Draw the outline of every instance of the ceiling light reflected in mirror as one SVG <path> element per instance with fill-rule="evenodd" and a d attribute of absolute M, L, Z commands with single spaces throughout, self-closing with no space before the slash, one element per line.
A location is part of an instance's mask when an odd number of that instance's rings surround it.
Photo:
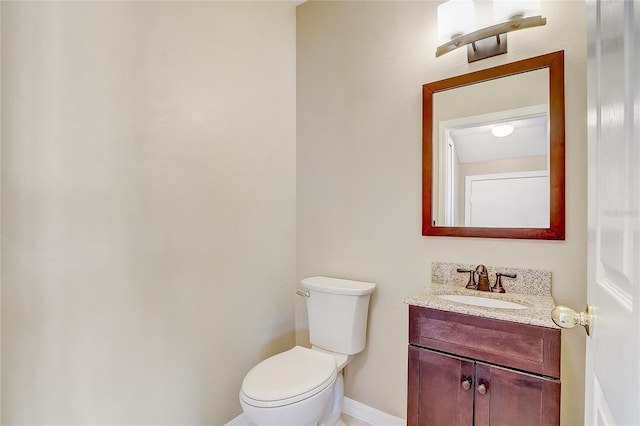
<path fill-rule="evenodd" d="M 491 129 L 491 133 L 496 137 L 500 138 L 508 136 L 514 132 L 515 128 L 512 124 L 501 124 L 495 126 Z"/>

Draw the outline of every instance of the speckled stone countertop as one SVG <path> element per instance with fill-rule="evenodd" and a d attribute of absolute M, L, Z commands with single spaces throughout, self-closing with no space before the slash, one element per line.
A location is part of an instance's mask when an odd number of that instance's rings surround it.
<path fill-rule="evenodd" d="M 550 290 L 550 273 L 545 271 L 520 270 L 513 268 L 502 268 L 488 267 L 490 273 L 507 271 L 511 273 L 518 272 L 518 278 L 522 278 L 519 286 L 510 286 L 530 292 L 511 292 L 507 286 L 508 280 L 502 281 L 507 293 L 495 293 L 466 289 L 465 285 L 469 274 L 450 274 L 457 268 L 471 269 L 471 265 L 436 263 L 432 264 L 432 280 L 429 286 L 417 292 L 405 300 L 406 304 L 470 315 L 552 328 L 558 328 L 550 318 L 550 312 L 555 306 Z M 494 308 L 466 304 L 442 299 L 438 295 L 467 295 L 500 300 L 516 303 L 529 307 L 528 309 L 516 309 Z M 535 285 L 527 286 L 522 285 L 532 276 L 536 277 Z M 457 279 L 444 281 L 447 276 Z M 462 277 L 461 281 L 458 277 Z"/>

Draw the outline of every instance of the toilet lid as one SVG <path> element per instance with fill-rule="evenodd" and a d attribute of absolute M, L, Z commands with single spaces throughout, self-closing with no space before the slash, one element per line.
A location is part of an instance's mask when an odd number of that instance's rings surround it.
<path fill-rule="evenodd" d="M 241 393 L 246 402 L 258 406 L 279 406 L 289 404 L 316 394 L 334 382 L 337 376 L 336 363 L 334 356 L 297 346 L 289 350 L 271 357 L 263 361 L 250 370 L 244 379 Z"/>

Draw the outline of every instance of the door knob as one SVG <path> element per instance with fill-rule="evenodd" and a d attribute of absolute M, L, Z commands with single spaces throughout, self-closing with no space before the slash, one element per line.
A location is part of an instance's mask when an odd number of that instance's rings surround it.
<path fill-rule="evenodd" d="M 572 328 L 578 325 L 582 325 L 585 329 L 588 336 L 593 328 L 593 316 L 592 312 L 593 308 L 587 305 L 584 312 L 577 313 L 572 309 L 565 306 L 556 306 L 551 312 L 551 318 L 555 324 L 562 328 Z"/>
<path fill-rule="evenodd" d="M 482 395 L 485 395 L 487 392 L 487 386 L 485 383 L 481 383 L 477 388 L 478 393 Z"/>
<path fill-rule="evenodd" d="M 472 379 L 468 377 L 464 377 L 461 383 L 461 387 L 466 391 L 470 390 L 472 385 Z"/>

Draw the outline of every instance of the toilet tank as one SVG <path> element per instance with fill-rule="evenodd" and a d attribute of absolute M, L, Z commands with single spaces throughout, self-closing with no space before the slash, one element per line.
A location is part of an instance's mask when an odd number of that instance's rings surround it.
<path fill-rule="evenodd" d="M 326 350 L 348 355 L 356 354 L 362 351 L 366 344 L 366 334 L 368 311 L 370 296 L 376 285 L 372 283 L 318 276 L 301 280 L 302 286 L 309 291 L 309 296 L 306 300 L 308 313 L 310 340 L 311 344 Z"/>

